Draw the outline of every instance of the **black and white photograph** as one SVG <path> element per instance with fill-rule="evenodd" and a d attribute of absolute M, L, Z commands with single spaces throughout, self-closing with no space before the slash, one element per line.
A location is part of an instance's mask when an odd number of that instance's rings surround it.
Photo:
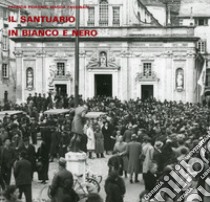
<path fill-rule="evenodd" d="M 210 4 L 210 0 L 0 0 L 0 201 L 9 202 L 210 202 Z"/>

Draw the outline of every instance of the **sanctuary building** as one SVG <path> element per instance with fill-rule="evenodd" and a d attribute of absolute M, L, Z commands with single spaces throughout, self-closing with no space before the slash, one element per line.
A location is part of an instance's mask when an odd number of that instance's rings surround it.
<path fill-rule="evenodd" d="M 146 99 L 150 97 L 154 97 L 158 100 L 164 101 L 164 99 L 187 102 L 200 102 L 201 98 L 200 93 L 202 88 L 197 84 L 203 68 L 204 60 L 197 48 L 197 44 L 199 37 L 195 35 L 195 30 L 193 26 L 170 26 L 165 14 L 165 5 L 161 3 L 152 4 L 147 7 L 141 0 L 81 0 L 81 5 L 88 5 L 88 9 L 80 9 L 80 25 L 82 30 L 97 30 L 98 34 L 96 37 L 86 36 L 80 37 L 79 54 L 79 92 L 85 99 L 97 96 L 109 96 L 116 97 L 122 100 L 136 99 L 137 98 Z M 65 28 L 69 33 L 76 28 L 74 24 L 63 23 L 61 24 L 44 25 L 40 24 L 35 25 L 21 24 L 16 28 L 20 34 L 11 38 L 16 44 L 14 53 L 16 58 L 17 69 L 16 82 L 16 98 L 17 102 L 25 102 L 29 94 L 50 92 L 54 94 L 58 92 L 62 94 L 74 95 L 75 77 L 75 37 L 68 35 L 63 37 L 62 32 Z M 21 36 L 23 29 L 56 29 L 60 32 L 58 36 L 43 37 Z M 62 11 L 74 16 L 75 9 Z M 158 19 L 153 16 L 158 16 L 158 9 L 162 14 L 162 18 Z M 55 15 L 65 15 L 60 10 L 56 10 Z M 155 11 L 154 15 L 151 11 Z"/>

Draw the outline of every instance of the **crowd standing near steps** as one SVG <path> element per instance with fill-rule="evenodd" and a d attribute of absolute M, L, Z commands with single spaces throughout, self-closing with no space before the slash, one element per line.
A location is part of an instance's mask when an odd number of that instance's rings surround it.
<path fill-rule="evenodd" d="M 179 161 L 208 133 L 210 124 L 210 108 L 206 105 L 168 101 L 161 102 L 153 98 L 145 100 L 136 99 L 123 102 L 116 98 L 104 97 L 97 97 L 83 101 L 81 95 L 79 101 L 80 105 L 74 110 L 74 97 L 70 96 L 57 94 L 54 99 L 50 93 L 46 96 L 37 93 L 33 96 L 29 95 L 27 102 L 19 105 L 8 102 L 1 106 L 1 110 L 21 110 L 24 112 L 21 116 L 15 115 L 11 116 L 5 113 L 3 120 L 0 120 L 0 162 L 1 170 L 0 181 L 2 189 L 6 190 L 5 195 L 8 198 L 16 193 L 16 188 L 10 186 L 12 170 L 14 170 L 16 178 L 16 185 L 20 193 L 24 193 L 28 201 L 31 201 L 29 190 L 25 190 L 18 180 L 21 173 L 16 167 L 22 165 L 30 167 L 30 178 L 32 181 L 34 172 L 38 172 L 40 183 L 44 184 L 48 182 L 49 163 L 63 156 L 69 151 L 75 151 L 76 148 L 72 148 L 75 142 L 80 146 L 79 150 L 87 153 L 89 158 L 103 158 L 108 155 L 109 159 L 107 166 L 109 167 L 108 177 L 105 181 L 105 189 L 107 196 L 104 200 L 96 196 L 89 197 L 88 201 L 101 200 L 108 202 L 123 202 L 127 187 L 123 186 L 124 177 L 129 177 L 131 183 L 139 183 L 138 175 L 142 173 L 145 187 L 145 194 L 154 188 L 160 177 L 172 170 L 174 165 Z M 55 108 L 66 108 L 71 109 L 69 114 L 53 115 L 47 116 L 42 112 Z M 106 112 L 105 116 L 86 120 L 85 115 L 88 111 L 95 111 Z M 206 183 L 203 179 L 198 179 L 198 185 Z M 41 137 L 41 143 L 37 149 L 37 139 Z M 116 200 L 116 193 L 119 193 L 119 198 Z M 206 159 L 210 155 L 206 152 Z M 163 196 L 168 200 L 169 196 Z"/>

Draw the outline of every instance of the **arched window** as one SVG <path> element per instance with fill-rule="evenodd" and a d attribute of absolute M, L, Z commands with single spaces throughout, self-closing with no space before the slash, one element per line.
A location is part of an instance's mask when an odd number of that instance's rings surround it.
<path fill-rule="evenodd" d="M 26 88 L 30 90 L 33 89 L 34 85 L 34 75 L 33 70 L 30 66 L 28 69 L 27 67 L 26 74 Z"/>
<path fill-rule="evenodd" d="M 106 0 L 100 0 L 99 9 L 99 25 L 102 26 L 108 26 L 108 1 Z"/>
<path fill-rule="evenodd" d="M 182 90 L 184 87 L 184 72 L 183 68 L 178 68 L 176 71 L 176 87 L 178 90 Z"/>

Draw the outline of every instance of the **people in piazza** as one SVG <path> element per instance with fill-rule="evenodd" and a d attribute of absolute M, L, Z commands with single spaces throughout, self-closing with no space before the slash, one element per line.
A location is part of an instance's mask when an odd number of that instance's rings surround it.
<path fill-rule="evenodd" d="M 113 157 L 112 152 L 118 153 L 118 160 L 114 162 L 113 167 L 121 167 L 125 175 L 121 172 L 117 173 L 119 169 L 115 169 L 115 174 L 123 180 L 128 176 L 131 183 L 138 183 L 138 177 L 134 182 L 130 176 L 134 171 L 135 177 L 139 174 L 143 174 L 144 181 L 146 182 L 145 191 L 152 191 L 151 182 L 155 185 L 159 178 L 168 172 L 168 168 L 176 164 L 179 160 L 183 159 L 186 154 L 199 143 L 199 139 L 201 139 L 208 133 L 210 124 L 210 112 L 208 104 L 192 103 L 185 103 L 165 100 L 164 102 L 159 101 L 154 98 L 143 100 L 139 99 L 126 101 L 122 101 L 116 98 L 104 97 L 95 97 L 84 101 L 80 95 L 79 100 L 79 107 L 74 109 L 74 97 L 62 94 L 58 94 L 60 100 L 62 100 L 63 105 L 57 105 L 51 94 L 46 95 L 39 93 L 40 96 L 29 94 L 26 103 L 16 104 L 9 101 L 6 103 L 1 103 L 0 110 L 21 110 L 24 112 L 19 116 L 5 114 L 2 120 L 0 118 L 0 162 L 1 170 L 7 170 L 6 175 L 1 175 L 0 182 L 2 188 L 5 189 L 11 184 L 11 169 L 18 160 L 19 152 L 28 145 L 32 145 L 36 146 L 36 138 L 41 143 L 35 152 L 27 152 L 26 159 L 32 159 L 36 158 L 36 169 L 32 170 L 39 173 L 40 182 L 44 183 L 48 182 L 49 163 L 55 161 L 73 148 L 73 150 L 87 152 L 88 136 L 87 130 L 91 127 L 92 138 L 98 140 L 100 132 L 100 144 L 91 147 L 91 155 L 87 156 L 93 161 L 104 157 L 108 159 Z M 132 145 L 135 136 L 135 145 L 138 145 L 139 159 L 135 158 L 136 164 L 138 168 L 138 172 L 128 169 L 129 162 L 133 161 L 130 151 L 128 145 Z M 61 108 L 73 109 L 67 114 L 53 115 L 47 115 L 42 112 L 55 108 L 57 106 Z M 90 111 L 104 112 L 107 114 L 101 117 L 86 119 L 85 114 Z M 205 183 L 201 178 L 197 184 Z M 119 162 L 123 162 L 125 165 L 115 165 Z M 124 190 L 120 200 L 123 201 L 123 197 L 125 192 Z M 98 144 L 95 140 L 92 144 Z M 25 140 L 29 141 L 26 146 Z M 110 179 L 108 172 L 107 179 Z M 77 141 L 82 141 L 82 145 Z M 96 147 L 99 152 L 95 151 Z M 120 157 L 122 160 L 118 161 Z"/>

